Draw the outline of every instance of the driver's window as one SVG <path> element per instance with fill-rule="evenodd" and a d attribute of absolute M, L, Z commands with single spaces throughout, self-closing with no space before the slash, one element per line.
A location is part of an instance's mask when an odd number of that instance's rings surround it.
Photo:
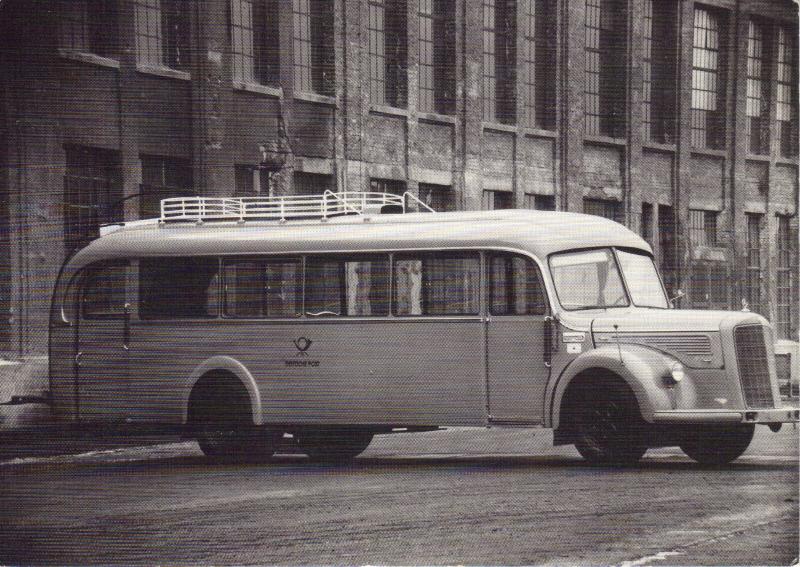
<path fill-rule="evenodd" d="M 125 315 L 127 277 L 129 268 L 128 263 L 101 263 L 89 267 L 83 280 L 80 297 L 81 311 L 82 317 L 86 319 L 97 319 L 118 317 Z"/>

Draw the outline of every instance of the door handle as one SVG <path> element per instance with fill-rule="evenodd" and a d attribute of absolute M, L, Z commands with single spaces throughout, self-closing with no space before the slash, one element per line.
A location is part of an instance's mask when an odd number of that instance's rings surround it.
<path fill-rule="evenodd" d="M 130 333 L 131 307 L 129 303 L 125 303 L 124 308 L 123 334 L 122 341 L 122 345 L 124 350 L 129 350 L 130 337 Z"/>
<path fill-rule="evenodd" d="M 82 357 L 83 353 L 82 352 L 78 352 L 75 356 L 75 358 L 74 358 L 76 366 L 80 366 L 80 361 Z"/>

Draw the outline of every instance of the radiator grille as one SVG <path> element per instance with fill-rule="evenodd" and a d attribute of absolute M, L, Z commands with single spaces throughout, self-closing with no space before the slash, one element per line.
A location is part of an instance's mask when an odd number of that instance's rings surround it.
<path fill-rule="evenodd" d="M 737 326 L 734 331 L 734 336 L 740 379 L 746 405 L 750 408 L 761 408 L 774 407 L 774 403 L 769 373 L 766 344 L 763 327 L 759 325 Z"/>

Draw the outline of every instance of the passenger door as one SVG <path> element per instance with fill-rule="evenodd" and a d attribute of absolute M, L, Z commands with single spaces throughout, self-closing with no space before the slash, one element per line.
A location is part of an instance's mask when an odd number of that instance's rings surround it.
<path fill-rule="evenodd" d="M 546 327 L 547 303 L 539 268 L 530 258 L 510 253 L 490 253 L 486 255 L 488 320 L 487 327 L 487 354 L 489 413 L 491 422 L 526 423 L 541 423 L 543 416 L 543 398 L 549 375 L 549 367 L 545 365 L 544 347 Z"/>
<path fill-rule="evenodd" d="M 83 421 L 110 420 L 122 420 L 127 417 L 128 395 L 128 355 L 129 311 L 127 300 L 127 286 L 129 267 L 127 263 L 111 262 L 90 266 L 82 279 L 78 299 L 79 312 L 77 346 L 74 359 L 77 377 L 77 402 L 79 419 Z"/>

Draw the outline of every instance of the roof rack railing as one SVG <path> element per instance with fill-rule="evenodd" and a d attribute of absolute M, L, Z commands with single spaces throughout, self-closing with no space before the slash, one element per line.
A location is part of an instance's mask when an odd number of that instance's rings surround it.
<path fill-rule="evenodd" d="M 409 205 L 414 204 L 417 211 L 426 210 L 434 213 L 436 211 L 407 191 L 401 195 L 376 192 L 334 192 L 327 190 L 321 195 L 265 196 L 226 198 L 208 197 L 181 197 L 162 199 L 160 222 L 190 222 L 221 221 L 276 220 L 284 222 L 290 219 L 309 219 L 318 218 L 324 220 L 332 216 L 349 215 L 359 215 L 383 212 L 385 207 L 392 206 L 391 212 L 402 213 L 411 212 Z"/>

